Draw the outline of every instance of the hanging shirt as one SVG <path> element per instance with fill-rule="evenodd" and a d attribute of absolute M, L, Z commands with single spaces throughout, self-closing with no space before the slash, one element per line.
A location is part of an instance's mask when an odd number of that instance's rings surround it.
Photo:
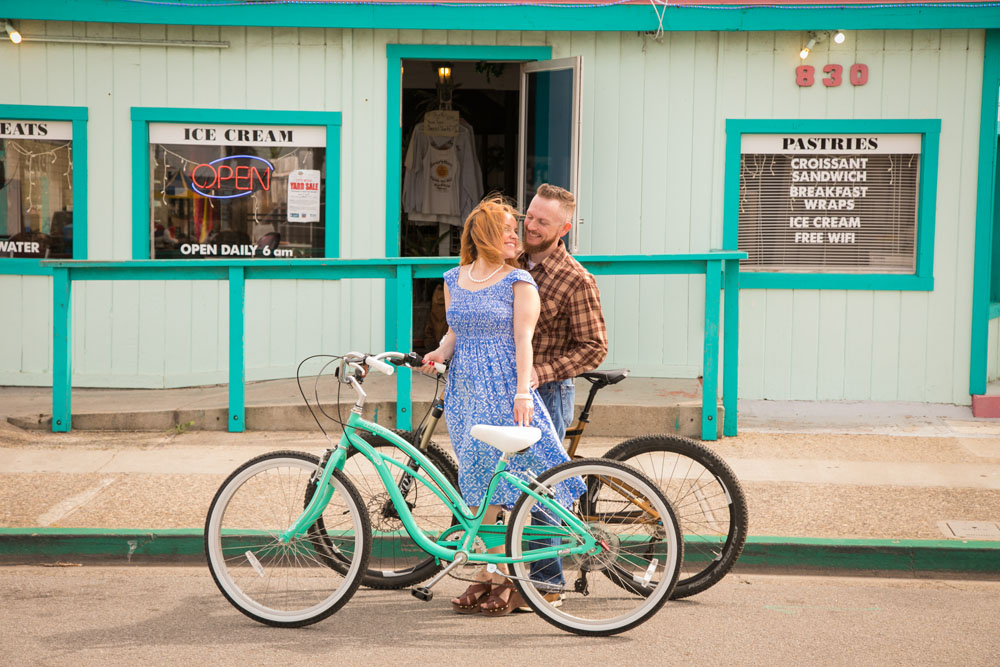
<path fill-rule="evenodd" d="M 429 216 L 437 221 L 460 225 L 459 184 L 457 178 L 460 172 L 457 151 L 454 144 L 442 150 L 431 145 L 425 154 L 424 169 L 427 175 L 424 181 L 423 210 L 412 214 L 411 219 L 428 221 Z"/>
<path fill-rule="evenodd" d="M 402 204 L 411 221 L 448 224 L 462 226 L 467 215 L 479 202 L 483 194 L 481 169 L 475 153 L 472 133 L 467 123 L 463 122 L 456 137 L 452 138 L 429 137 L 424 132 L 422 123 L 415 126 L 406 152 Z M 447 176 L 436 172 L 446 165 L 449 170 Z M 435 150 L 436 158 L 431 160 L 430 152 Z M 437 165 L 432 172 L 432 162 Z"/>

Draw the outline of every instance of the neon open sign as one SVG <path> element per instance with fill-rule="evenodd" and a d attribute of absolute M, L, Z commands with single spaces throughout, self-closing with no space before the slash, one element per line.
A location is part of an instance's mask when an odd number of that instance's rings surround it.
<path fill-rule="evenodd" d="M 251 194 L 256 190 L 269 191 L 271 182 L 271 176 L 274 170 L 273 164 L 262 158 L 250 155 L 235 155 L 222 157 L 211 162 L 197 165 L 192 171 L 190 175 L 193 190 L 204 197 L 216 199 L 225 199 L 243 197 Z"/>

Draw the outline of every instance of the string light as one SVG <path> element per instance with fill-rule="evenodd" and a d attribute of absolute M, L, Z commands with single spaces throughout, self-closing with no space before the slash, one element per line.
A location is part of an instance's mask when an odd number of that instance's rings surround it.
<path fill-rule="evenodd" d="M 527 0 L 520 2 L 421 2 L 416 0 L 391 2 L 374 0 L 257 0 L 253 5 L 349 5 L 391 7 L 410 6 L 474 8 L 545 7 L 559 9 L 588 9 L 610 7 L 633 3 L 635 0 L 610 0 L 603 2 L 554 3 L 543 0 Z M 192 2 L 181 0 L 122 0 L 129 3 L 190 8 L 214 8 L 232 6 L 247 7 L 246 0 L 223 2 Z M 676 4 L 669 7 L 674 10 L 692 9 L 699 10 L 741 11 L 760 9 L 761 4 L 692 5 Z M 856 9 L 935 8 L 942 6 L 940 2 L 911 2 L 879 3 L 874 3 L 855 5 Z M 767 5 L 767 9 L 825 10 L 834 9 L 843 10 L 846 6 L 834 3 L 807 5 L 785 3 Z M 1000 7 L 1000 2 L 954 2 L 947 4 L 949 8 L 979 8 Z"/>
<path fill-rule="evenodd" d="M 543 0 L 515 2 L 422 2 L 415 0 L 411 2 L 390 2 L 370 0 L 258 0 L 254 5 L 283 5 L 287 4 L 298 5 L 352 5 L 396 7 L 401 6 L 415 6 L 478 8 L 517 7 L 529 6 L 542 7 L 554 7 L 570 9 L 595 8 L 628 4 L 635 0 L 609 0 L 605 2 L 562 3 L 555 5 Z M 247 6 L 245 1 L 216 2 L 208 3 L 186 2 L 182 0 L 123 0 L 136 4 L 199 8 L 211 8 L 231 6 Z"/>

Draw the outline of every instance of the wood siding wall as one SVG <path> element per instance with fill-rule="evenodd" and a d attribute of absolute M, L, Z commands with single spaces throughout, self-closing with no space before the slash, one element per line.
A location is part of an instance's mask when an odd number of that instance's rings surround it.
<path fill-rule="evenodd" d="M 725 126 L 726 118 L 942 118 L 933 292 L 747 290 L 741 296 L 740 394 L 742 398 L 893 400 L 968 403 L 969 338 L 979 103 L 983 55 L 982 31 L 852 32 L 844 45 L 819 44 L 811 59 L 814 63 L 867 64 L 872 74 L 866 86 L 798 88 L 793 80 L 803 33 L 668 33 L 661 42 L 635 33 L 337 30 L 22 23 L 22 32 L 96 36 L 228 40 L 233 46 L 226 50 L 24 44 L 0 46 L 0 95 L 3 103 L 89 106 L 90 258 L 129 259 L 131 244 L 131 106 L 328 110 L 343 112 L 341 249 L 344 257 L 379 256 L 383 247 L 386 101 L 385 44 L 551 45 L 554 58 L 583 54 L 584 68 L 580 251 L 613 254 L 699 251 L 722 247 Z M 226 287 L 207 283 L 90 283 L 74 288 L 74 383 L 78 386 L 173 386 L 226 380 Z M 248 379 L 288 376 L 298 359 L 315 352 L 380 346 L 384 326 L 380 282 L 251 281 L 248 286 L 247 323 Z M 605 367 L 630 366 L 637 375 L 695 377 L 701 370 L 704 280 L 696 277 L 621 277 L 599 279 L 613 348 Z M 8 323 L 0 328 L 0 384 L 42 384 L 49 381 L 51 299 L 49 278 L 0 276 L 0 301 Z"/>

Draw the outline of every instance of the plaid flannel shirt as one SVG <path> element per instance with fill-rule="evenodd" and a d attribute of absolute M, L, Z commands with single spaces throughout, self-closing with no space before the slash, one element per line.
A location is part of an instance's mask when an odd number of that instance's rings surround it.
<path fill-rule="evenodd" d="M 540 384 L 571 378 L 598 367 L 605 358 L 608 350 L 607 331 L 601 308 L 599 291 L 594 277 L 568 253 L 561 239 L 555 252 L 528 271 L 538 284 L 541 308 L 533 339 L 534 367 Z M 522 254 L 519 259 L 522 266 L 527 269 L 527 256 Z"/>

